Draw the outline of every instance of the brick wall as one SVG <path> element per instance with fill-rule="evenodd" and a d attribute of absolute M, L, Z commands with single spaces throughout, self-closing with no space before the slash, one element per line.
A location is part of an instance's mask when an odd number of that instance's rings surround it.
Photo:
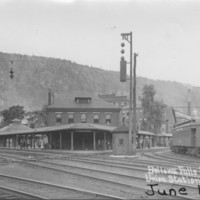
<path fill-rule="evenodd" d="M 111 126 L 119 126 L 119 112 L 113 112 L 115 111 L 109 112 L 103 111 L 103 112 L 89 112 L 83 111 L 81 112 L 73 112 L 74 114 L 74 123 L 81 123 L 81 113 L 86 113 L 87 117 L 87 123 L 94 123 L 94 113 L 96 114 L 97 113 L 99 114 L 99 124 L 104 125 L 106 125 L 106 113 L 112 114 L 111 115 Z M 48 111 L 47 114 L 47 124 L 48 126 L 52 126 L 56 125 L 56 111 Z M 62 113 L 62 124 L 68 124 L 68 116 L 67 111 L 63 112 Z"/>

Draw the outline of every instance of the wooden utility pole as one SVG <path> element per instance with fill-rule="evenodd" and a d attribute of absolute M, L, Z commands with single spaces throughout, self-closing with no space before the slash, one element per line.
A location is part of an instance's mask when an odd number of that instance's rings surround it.
<path fill-rule="evenodd" d="M 132 155 L 133 153 L 132 137 L 133 123 L 133 111 L 132 107 L 133 103 L 133 91 L 132 87 L 133 89 L 132 78 L 133 78 L 132 75 L 132 32 L 128 33 L 122 33 L 121 36 L 122 34 L 122 39 L 126 40 L 130 45 L 130 63 L 129 61 L 130 67 L 130 96 L 129 113 L 129 132 L 128 149 L 128 155 Z M 124 53 L 123 49 L 121 52 L 122 53 Z M 124 45 L 123 43 L 123 45 L 122 48 Z"/>
<path fill-rule="evenodd" d="M 191 116 L 191 89 L 188 89 L 188 115 Z"/>
<path fill-rule="evenodd" d="M 136 151 L 137 145 L 136 141 L 137 131 L 137 113 L 136 108 L 137 110 L 136 103 L 136 59 L 138 55 L 137 53 L 134 53 L 134 61 L 133 76 L 133 155 L 136 155 Z"/>

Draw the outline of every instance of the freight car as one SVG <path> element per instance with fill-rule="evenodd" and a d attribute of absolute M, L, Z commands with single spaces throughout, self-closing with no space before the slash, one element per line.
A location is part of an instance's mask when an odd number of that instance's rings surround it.
<path fill-rule="evenodd" d="M 175 125 L 172 131 L 173 135 L 171 149 L 173 152 L 185 154 L 196 155 L 200 154 L 200 122 L 197 122 L 196 120 L 189 116 L 183 113 L 173 110 L 173 112 L 175 120 Z M 181 118 L 181 123 L 180 121 Z"/>

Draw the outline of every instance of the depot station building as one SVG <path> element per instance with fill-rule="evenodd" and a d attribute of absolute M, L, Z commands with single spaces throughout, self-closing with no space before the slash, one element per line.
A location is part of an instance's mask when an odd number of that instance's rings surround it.
<path fill-rule="evenodd" d="M 119 131 L 120 123 L 120 112 L 121 108 L 103 100 L 104 99 L 85 96 L 77 97 L 79 96 L 68 96 L 68 98 L 62 101 L 57 100 L 56 102 L 52 103 L 52 96 L 50 92 L 48 94 L 47 119 L 47 126 L 33 129 L 25 125 L 21 124 L 21 120 L 14 119 L 12 124 L 1 129 L 0 130 L 0 147 L 30 149 L 37 149 L 43 146 L 47 149 L 70 150 L 108 150 L 113 149 L 116 154 L 126 154 L 127 142 L 128 134 L 123 134 L 128 131 Z M 148 147 L 154 146 L 154 135 L 155 134 L 143 131 L 138 131 L 137 136 L 137 140 L 138 148 L 145 148 L 145 142 L 148 141 Z"/>

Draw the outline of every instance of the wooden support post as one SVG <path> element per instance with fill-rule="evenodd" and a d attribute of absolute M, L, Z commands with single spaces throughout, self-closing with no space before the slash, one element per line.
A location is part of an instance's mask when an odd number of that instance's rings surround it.
<path fill-rule="evenodd" d="M 71 150 L 74 150 L 73 141 L 73 136 L 74 134 L 72 130 L 71 133 Z"/>
<path fill-rule="evenodd" d="M 50 133 L 50 139 L 49 144 L 50 142 L 50 146 L 52 149 L 52 133 Z"/>
<path fill-rule="evenodd" d="M 103 150 L 106 150 L 106 132 L 104 132 L 104 139 L 103 146 Z"/>
<path fill-rule="evenodd" d="M 142 150 L 144 148 L 145 144 L 145 136 L 142 136 Z"/>
<path fill-rule="evenodd" d="M 62 132 L 60 132 L 60 151 L 62 148 Z"/>
<path fill-rule="evenodd" d="M 34 150 L 35 148 L 35 135 L 33 135 L 33 140 Z"/>
<path fill-rule="evenodd" d="M 152 136 L 149 136 L 149 146 L 151 149 L 152 145 Z"/>
<path fill-rule="evenodd" d="M 94 130 L 93 135 L 93 149 L 95 152 L 96 148 L 96 132 Z"/>
<path fill-rule="evenodd" d="M 138 149 L 140 149 L 140 135 L 138 135 Z"/>
<path fill-rule="evenodd" d="M 16 148 L 17 135 L 15 135 L 14 138 L 14 148 Z"/>

